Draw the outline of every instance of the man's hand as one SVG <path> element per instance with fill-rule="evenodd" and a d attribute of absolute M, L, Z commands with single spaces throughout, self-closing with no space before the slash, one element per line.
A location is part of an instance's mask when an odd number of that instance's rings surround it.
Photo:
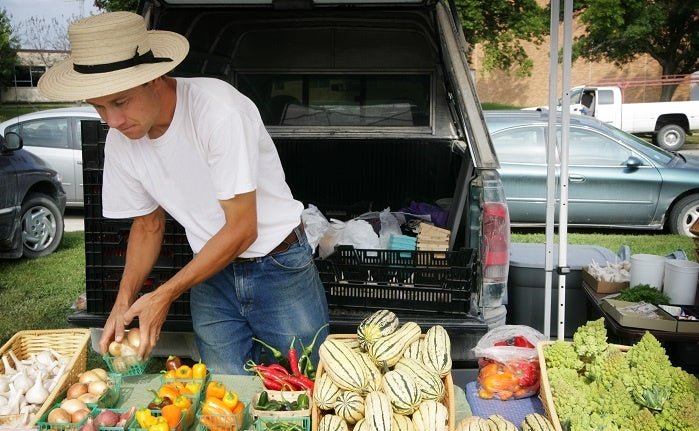
<path fill-rule="evenodd" d="M 138 317 L 141 340 L 140 346 L 137 350 L 137 355 L 140 361 L 147 357 L 155 346 L 159 338 L 162 326 L 166 319 L 168 311 L 172 301 L 168 299 L 163 293 L 165 289 L 159 289 L 143 295 L 136 301 L 132 305 L 124 315 L 124 320 L 127 325 L 135 318 Z"/>
<path fill-rule="evenodd" d="M 129 306 L 121 306 L 115 304 L 105 324 L 99 344 L 100 348 L 100 353 L 103 355 L 107 353 L 110 343 L 114 340 L 118 342 L 122 341 L 124 337 L 124 314 L 127 310 Z"/>

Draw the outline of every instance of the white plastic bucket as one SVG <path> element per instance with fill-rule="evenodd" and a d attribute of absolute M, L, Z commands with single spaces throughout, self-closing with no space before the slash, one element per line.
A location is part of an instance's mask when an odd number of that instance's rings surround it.
<path fill-rule="evenodd" d="M 684 260 L 678 260 L 668 259 L 665 264 L 664 286 L 663 291 L 670 299 L 670 304 L 687 305 L 694 305 L 696 294 L 699 275 L 699 265 L 695 262 Z"/>
<path fill-rule="evenodd" d="M 661 290 L 663 282 L 666 258 L 662 256 L 647 254 L 633 254 L 630 258 L 631 267 L 630 274 L 630 288 L 640 284 L 646 284 Z"/>

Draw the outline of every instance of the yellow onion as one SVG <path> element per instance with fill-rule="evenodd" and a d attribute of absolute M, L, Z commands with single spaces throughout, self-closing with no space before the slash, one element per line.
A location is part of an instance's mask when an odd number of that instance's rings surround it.
<path fill-rule="evenodd" d="M 59 407 L 52 410 L 49 414 L 47 418 L 49 423 L 71 423 L 71 415 L 64 409 Z"/>
<path fill-rule="evenodd" d="M 140 330 L 139 328 L 135 328 L 128 331 L 127 338 L 127 342 L 134 350 L 138 350 L 140 346 L 141 342 L 140 334 Z"/>
<path fill-rule="evenodd" d="M 69 387 L 66 393 L 66 398 L 70 399 L 77 398 L 87 392 L 88 392 L 88 385 L 84 383 L 77 382 Z"/>
<path fill-rule="evenodd" d="M 70 416 L 71 420 L 69 421 L 72 423 L 77 423 L 81 422 L 84 418 L 90 414 L 90 411 L 86 409 L 80 409 L 75 412 L 71 415 Z"/>
<path fill-rule="evenodd" d="M 82 409 L 89 410 L 85 402 L 78 399 L 66 399 L 61 403 L 60 407 L 64 410 L 70 415 L 71 415 L 77 411 Z"/>
<path fill-rule="evenodd" d="M 95 381 L 99 381 L 101 380 L 97 374 L 96 374 L 92 371 L 84 371 L 86 372 L 80 374 L 79 377 L 79 383 L 88 384 Z"/>

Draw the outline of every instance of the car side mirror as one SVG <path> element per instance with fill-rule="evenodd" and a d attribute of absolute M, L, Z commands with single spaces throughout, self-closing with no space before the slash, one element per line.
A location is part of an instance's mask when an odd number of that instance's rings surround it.
<path fill-rule="evenodd" d="M 643 162 L 639 158 L 634 156 L 630 156 L 625 162 L 625 166 L 630 169 L 636 169 L 643 165 Z"/>
<path fill-rule="evenodd" d="M 0 138 L 0 143 L 2 147 L 3 152 L 10 151 L 15 151 L 21 149 L 23 145 L 22 139 L 20 135 L 14 132 L 7 132 L 2 140 Z"/>

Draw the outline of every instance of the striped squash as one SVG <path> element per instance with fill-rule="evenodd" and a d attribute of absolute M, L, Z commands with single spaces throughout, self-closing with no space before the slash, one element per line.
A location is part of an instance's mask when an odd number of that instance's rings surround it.
<path fill-rule="evenodd" d="M 367 386 L 368 380 L 357 351 L 352 350 L 345 342 L 337 339 L 327 338 L 321 345 L 319 349 L 319 355 L 325 371 L 339 388 L 356 392 L 363 393 Z"/>
<path fill-rule="evenodd" d="M 555 430 L 553 424 L 544 416 L 535 412 L 530 414 L 526 415 L 521 425 L 521 431 L 551 431 Z"/>
<path fill-rule="evenodd" d="M 354 424 L 359 420 L 364 418 L 364 400 L 362 396 L 355 392 L 348 391 L 344 391 L 337 397 L 334 408 L 335 414 L 339 416 L 349 424 Z"/>
<path fill-rule="evenodd" d="M 491 431 L 518 431 L 518 429 L 513 423 L 506 420 L 503 416 L 499 415 L 492 415 L 488 417 L 487 421 Z"/>
<path fill-rule="evenodd" d="M 412 343 L 407 348 L 404 353 L 404 357 L 407 357 L 415 360 L 422 361 L 422 349 L 424 343 L 422 339 L 418 339 Z"/>
<path fill-rule="evenodd" d="M 320 421 L 318 425 L 318 431 L 349 431 L 348 425 L 343 419 L 336 415 L 327 414 L 323 416 Z"/>
<path fill-rule="evenodd" d="M 455 431 L 490 431 L 488 421 L 477 416 L 469 416 L 462 419 L 455 427 Z"/>
<path fill-rule="evenodd" d="M 421 403 L 417 410 L 412 414 L 412 419 L 415 431 L 447 431 L 447 422 L 448 412 L 446 407 L 440 403 L 432 400 L 428 400 Z"/>
<path fill-rule="evenodd" d="M 365 419 L 360 419 L 354 426 L 353 431 L 371 431 L 369 428 L 368 421 L 367 423 Z"/>
<path fill-rule="evenodd" d="M 344 339 L 345 344 L 347 344 L 349 348 L 356 351 L 360 351 L 360 345 L 357 339 L 356 338 L 353 338 L 349 339 Z"/>
<path fill-rule="evenodd" d="M 332 380 L 326 372 L 317 377 L 314 384 L 313 399 L 316 405 L 322 410 L 333 410 L 336 398 L 340 395 L 341 390 Z"/>
<path fill-rule="evenodd" d="M 422 362 L 429 367 L 437 372 L 442 377 L 446 376 L 452 369 L 451 347 L 450 339 L 446 330 L 440 325 L 436 325 L 427 330 L 425 335 L 422 356 Z"/>
<path fill-rule="evenodd" d="M 399 325 L 399 319 L 391 310 L 379 310 L 366 318 L 357 326 L 357 339 L 361 348 L 366 351 L 374 341 L 382 337 L 387 336 L 395 332 Z"/>
<path fill-rule="evenodd" d="M 373 391 L 368 394 L 365 399 L 365 420 L 368 425 L 368 431 L 392 431 L 392 426 L 393 414 L 390 402 L 386 394 L 378 391 Z"/>
<path fill-rule="evenodd" d="M 392 334 L 378 339 L 374 343 L 369 346 L 369 355 L 374 363 L 381 369 L 384 365 L 388 367 L 393 367 L 403 355 L 408 346 L 420 337 L 421 333 L 421 328 L 416 322 L 408 322 L 404 324 Z"/>
<path fill-rule="evenodd" d="M 382 386 L 383 391 L 388 397 L 394 412 L 399 414 L 408 415 L 412 414 L 420 404 L 421 400 L 421 391 L 416 382 L 408 371 L 395 369 L 384 374 Z"/>
<path fill-rule="evenodd" d="M 383 376 L 381 372 L 372 361 L 368 354 L 360 351 L 359 356 L 361 360 L 361 364 L 365 369 L 368 380 L 367 389 L 367 393 L 375 390 L 381 390 L 381 384 Z"/>
<path fill-rule="evenodd" d="M 396 364 L 394 369 L 407 372 L 411 375 L 417 384 L 421 392 L 421 399 L 425 400 L 429 400 L 441 401 L 445 394 L 445 386 L 441 378 L 437 372 L 428 367 L 421 362 L 404 356 Z"/>
<path fill-rule="evenodd" d="M 414 431 L 414 427 L 412 421 L 410 417 L 398 414 L 393 414 L 393 431 Z"/>

